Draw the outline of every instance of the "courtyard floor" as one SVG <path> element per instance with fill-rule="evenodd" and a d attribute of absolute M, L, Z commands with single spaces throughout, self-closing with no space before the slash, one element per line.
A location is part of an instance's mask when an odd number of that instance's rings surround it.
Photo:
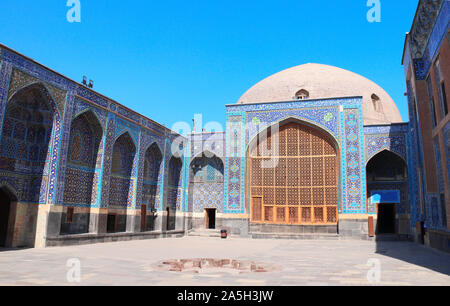
<path fill-rule="evenodd" d="M 46 249 L 8 250 L 0 249 L 0 285 L 122 285 L 215 286 L 308 285 L 450 285 L 450 255 L 408 242 L 329 241 L 287 240 L 265 240 L 233 239 L 223 240 L 216 238 L 186 237 L 185 238 L 122 242 Z M 158 263 L 167 260 L 197 258 L 226 259 L 244 261 L 253 261 L 264 267 L 278 267 L 270 272 L 255 272 L 216 268 L 206 268 L 199 273 L 162 271 L 158 267 Z M 80 283 L 69 282 L 67 276 L 73 275 L 73 263 L 80 263 Z"/>

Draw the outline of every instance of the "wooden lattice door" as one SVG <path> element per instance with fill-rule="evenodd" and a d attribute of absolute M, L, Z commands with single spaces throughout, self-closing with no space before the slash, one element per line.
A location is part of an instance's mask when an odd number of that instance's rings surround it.
<path fill-rule="evenodd" d="M 339 201 L 338 188 L 338 159 L 336 147 L 328 136 L 313 128 L 297 123 L 289 123 L 280 127 L 278 134 L 279 150 L 278 156 L 270 156 L 269 152 L 272 148 L 272 139 L 276 139 L 269 132 L 266 139 L 261 140 L 250 150 L 250 166 L 249 185 L 251 196 L 251 221 L 255 223 L 294 224 L 337 224 L 338 218 L 338 205 Z"/>

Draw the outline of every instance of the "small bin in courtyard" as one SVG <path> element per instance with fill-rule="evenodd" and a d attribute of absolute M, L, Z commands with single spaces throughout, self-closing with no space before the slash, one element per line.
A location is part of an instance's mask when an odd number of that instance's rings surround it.
<path fill-rule="evenodd" d="M 221 238 L 223 239 L 227 239 L 228 236 L 227 231 L 228 230 L 221 230 Z"/>

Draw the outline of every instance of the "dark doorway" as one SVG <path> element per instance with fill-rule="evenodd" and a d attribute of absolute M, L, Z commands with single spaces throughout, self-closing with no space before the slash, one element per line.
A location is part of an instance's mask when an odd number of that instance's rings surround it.
<path fill-rule="evenodd" d="M 396 233 L 395 226 L 395 204 L 379 204 L 378 207 L 378 218 L 377 233 L 380 234 L 394 234 Z"/>
<path fill-rule="evenodd" d="M 1 189 L 0 190 L 0 247 L 5 247 L 8 234 L 8 230 L 9 220 L 10 213 L 11 199 L 8 194 Z"/>
<path fill-rule="evenodd" d="M 167 214 L 166 225 L 166 229 L 167 231 L 171 230 L 171 224 L 170 220 L 171 222 L 170 208 L 168 207 L 166 208 Z"/>
<path fill-rule="evenodd" d="M 384 150 L 373 157 L 368 163 L 366 168 L 367 174 L 367 180 L 370 182 L 404 181 L 407 177 L 407 168 L 406 164 L 401 157 L 389 151 Z"/>
<path fill-rule="evenodd" d="M 206 215 L 206 228 L 209 229 L 215 229 L 216 227 L 216 209 L 205 209 Z"/>
<path fill-rule="evenodd" d="M 109 214 L 107 217 L 107 232 L 110 233 L 114 233 L 116 230 L 116 215 L 112 214 Z"/>

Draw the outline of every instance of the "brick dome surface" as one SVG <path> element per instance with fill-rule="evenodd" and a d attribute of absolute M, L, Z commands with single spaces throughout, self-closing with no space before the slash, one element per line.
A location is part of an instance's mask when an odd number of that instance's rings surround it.
<path fill-rule="evenodd" d="M 284 70 L 269 77 L 263 80 L 252 87 L 238 100 L 238 104 L 266 103 L 275 102 L 290 101 L 295 100 L 296 93 L 303 89 L 309 93 L 309 99 L 318 99 L 357 96 L 363 96 L 363 117 L 365 125 L 389 124 L 403 122 L 400 113 L 396 105 L 388 93 L 379 86 L 365 77 L 344 69 L 327 65 L 309 63 Z M 376 107 L 373 101 L 374 94 L 379 98 L 378 106 Z"/>

